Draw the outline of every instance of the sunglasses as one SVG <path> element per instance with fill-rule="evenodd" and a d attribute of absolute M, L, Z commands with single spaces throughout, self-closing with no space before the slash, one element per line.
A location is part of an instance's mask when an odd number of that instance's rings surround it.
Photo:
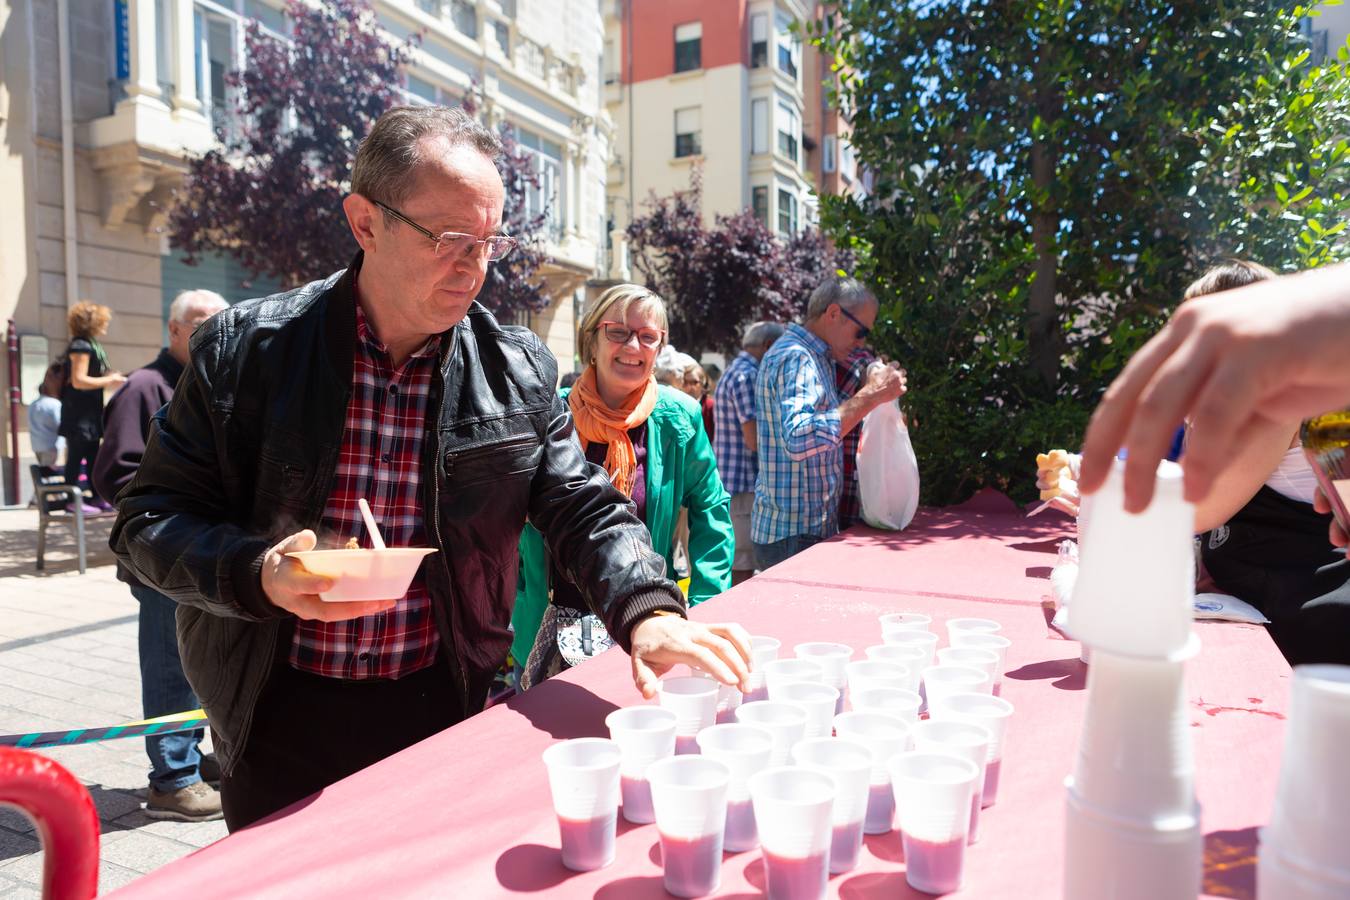
<path fill-rule="evenodd" d="M 839 308 L 842 314 L 857 326 L 856 340 L 865 340 L 871 335 L 871 328 L 867 326 L 840 304 Z"/>
<path fill-rule="evenodd" d="M 636 334 L 639 345 L 647 349 L 659 348 L 665 337 L 665 332 L 657 329 L 639 329 L 635 331 L 621 323 L 603 322 L 600 327 L 606 338 L 614 344 L 623 345 L 628 343 L 632 337 Z"/>

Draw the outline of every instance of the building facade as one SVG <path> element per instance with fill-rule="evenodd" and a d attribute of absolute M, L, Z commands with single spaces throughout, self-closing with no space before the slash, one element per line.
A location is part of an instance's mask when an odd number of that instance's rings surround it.
<path fill-rule="evenodd" d="M 42 365 L 65 349 L 67 308 L 82 299 L 109 305 L 115 314 L 105 344 L 112 366 L 125 372 L 150 360 L 163 342 L 167 304 L 184 287 L 214 288 L 233 302 L 289 286 L 252 277 L 224 256 L 187 268 L 162 235 L 166 212 L 187 168 L 186 158 L 214 146 L 213 124 L 226 125 L 226 72 L 248 65 L 243 32 L 252 18 L 284 40 L 289 28 L 281 0 L 0 0 L 0 193 L 9 203 L 0 225 L 0 325 L 11 318 L 23 341 L 22 404 L 33 398 Z M 491 124 L 507 123 L 537 163 L 541 186 L 531 193 L 530 206 L 547 212 L 550 265 L 541 273 L 552 305 L 524 322 L 541 334 L 567 371 L 575 354 L 575 323 L 585 284 L 601 263 L 606 231 L 605 186 L 612 131 L 603 103 L 600 73 L 604 25 L 598 0 L 373 0 L 378 25 L 395 41 L 421 34 L 402 87 L 411 103 L 458 103 L 471 89 Z M 3 407 L 5 501 L 26 498 L 27 439 L 19 435 L 23 477 L 13 485 L 9 404 Z M 22 433 L 27 425 L 22 412 L 15 418 Z"/>

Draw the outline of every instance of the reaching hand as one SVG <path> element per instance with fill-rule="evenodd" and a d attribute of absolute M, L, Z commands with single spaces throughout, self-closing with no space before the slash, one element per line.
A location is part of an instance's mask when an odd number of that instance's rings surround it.
<path fill-rule="evenodd" d="M 285 553 L 311 550 L 316 546 L 317 540 L 314 531 L 307 529 L 288 536 L 268 550 L 264 559 L 261 576 L 262 589 L 272 603 L 302 619 L 330 622 L 348 620 L 393 609 L 398 599 L 355 602 L 325 602 L 317 595 L 333 587 L 333 579 L 308 572 L 298 560 L 286 556 Z"/>
<path fill-rule="evenodd" d="M 874 365 L 869 368 L 866 385 L 867 389 L 872 393 L 878 404 L 898 399 L 907 392 L 907 377 L 905 371 L 899 368 L 897 364 L 892 363 L 885 365 Z"/>
<path fill-rule="evenodd" d="M 697 666 L 724 684 L 746 686 L 751 656 L 750 636 L 741 626 L 734 624 L 703 625 L 677 616 L 655 615 L 642 620 L 633 629 L 631 635 L 631 658 L 634 683 L 645 699 L 653 699 L 657 694 L 659 678 L 678 663 Z"/>

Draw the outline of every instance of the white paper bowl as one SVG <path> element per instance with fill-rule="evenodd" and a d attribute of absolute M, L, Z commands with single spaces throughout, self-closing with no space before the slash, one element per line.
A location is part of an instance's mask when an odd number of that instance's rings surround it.
<path fill-rule="evenodd" d="M 403 599 L 424 557 L 437 551 L 433 548 L 389 548 L 384 550 L 364 549 L 334 549 L 290 552 L 285 555 L 297 560 L 309 572 L 334 579 L 333 588 L 319 595 L 326 602 L 345 602 Z"/>

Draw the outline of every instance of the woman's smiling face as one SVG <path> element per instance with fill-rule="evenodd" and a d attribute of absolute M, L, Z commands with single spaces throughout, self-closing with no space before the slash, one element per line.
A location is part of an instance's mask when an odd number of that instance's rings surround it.
<path fill-rule="evenodd" d="M 623 315 L 616 311 L 609 312 L 599 325 L 594 362 L 599 386 L 604 393 L 616 396 L 626 395 L 646 384 L 651 376 L 656 356 L 663 342 L 662 324 L 656 310 L 648 304 L 631 303 Z M 662 338 L 649 346 L 643 339 L 649 342 L 654 334 Z M 621 343 L 613 338 L 622 337 L 625 330 L 627 339 Z"/>

